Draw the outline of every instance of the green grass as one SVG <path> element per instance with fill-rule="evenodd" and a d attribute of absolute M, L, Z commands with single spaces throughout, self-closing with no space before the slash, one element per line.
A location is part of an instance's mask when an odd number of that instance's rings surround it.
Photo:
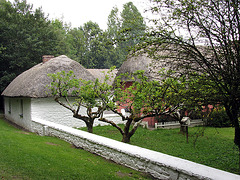
<path fill-rule="evenodd" d="M 203 131 L 204 127 L 199 127 L 189 128 L 189 143 L 186 142 L 186 136 L 179 133 L 180 129 L 166 129 L 150 130 L 144 129 L 140 127 L 132 137 L 131 140 L 131 144 L 146 148 L 167 154 L 185 159 L 209 166 L 233 173 L 238 173 L 238 150 L 233 141 L 234 135 L 234 128 L 216 128 L 208 127 Z M 93 129 L 94 133 L 100 135 L 111 138 L 116 140 L 121 141 L 121 136 L 118 130 L 110 126 L 102 127 L 98 126 Z"/>
<path fill-rule="evenodd" d="M 117 179 L 151 179 L 143 174 L 128 168 L 115 164 L 100 157 L 80 149 L 76 149 L 69 144 L 59 139 L 51 137 L 43 137 L 17 129 L 5 121 L 0 118 L 0 179 L 8 180 L 9 179 L 45 179 L 43 180 L 52 179 Z"/>

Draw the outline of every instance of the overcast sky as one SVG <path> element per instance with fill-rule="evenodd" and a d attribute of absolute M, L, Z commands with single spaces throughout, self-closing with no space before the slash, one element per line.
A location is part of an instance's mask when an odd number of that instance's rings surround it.
<path fill-rule="evenodd" d="M 89 21 L 97 22 L 99 24 L 100 28 L 105 30 L 107 27 L 107 22 L 108 16 L 114 6 L 117 6 L 121 11 L 124 4 L 130 1 L 136 6 L 141 13 L 143 17 L 147 17 L 147 14 L 143 12 L 149 6 L 149 0 L 27 0 L 28 4 L 33 4 L 33 8 L 42 7 L 43 13 L 44 11 L 46 15 L 49 14 L 49 19 L 63 19 L 63 21 L 67 23 L 71 23 L 72 27 L 78 27 Z M 14 0 L 9 1 L 14 2 Z"/>

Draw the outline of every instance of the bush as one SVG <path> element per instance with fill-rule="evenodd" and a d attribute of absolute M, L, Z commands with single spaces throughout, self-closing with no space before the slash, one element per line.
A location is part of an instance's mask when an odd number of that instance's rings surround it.
<path fill-rule="evenodd" d="M 213 110 L 210 114 L 207 120 L 207 124 L 206 124 L 207 126 L 216 127 L 231 127 L 232 125 L 232 124 L 224 108 L 219 108 L 221 109 L 217 108 L 219 109 L 213 109 Z"/>

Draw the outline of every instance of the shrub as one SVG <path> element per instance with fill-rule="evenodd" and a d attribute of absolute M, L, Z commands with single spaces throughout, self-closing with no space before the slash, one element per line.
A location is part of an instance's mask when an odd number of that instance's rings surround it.
<path fill-rule="evenodd" d="M 225 110 L 225 108 L 215 108 L 210 114 L 207 120 L 207 124 L 206 124 L 207 126 L 216 127 L 231 127 L 232 125 L 232 124 Z"/>

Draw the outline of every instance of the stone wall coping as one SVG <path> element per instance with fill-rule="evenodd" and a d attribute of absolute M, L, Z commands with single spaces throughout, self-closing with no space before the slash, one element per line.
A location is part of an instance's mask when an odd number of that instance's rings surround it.
<path fill-rule="evenodd" d="M 133 145 L 124 143 L 104 137 L 69 127 L 61 125 L 51 122 L 36 118 L 31 120 L 39 124 L 50 127 L 63 132 L 68 133 L 73 135 L 100 145 L 106 146 L 109 148 L 114 149 L 122 153 L 126 154 L 150 161 L 154 162 L 162 166 L 169 167 L 174 170 L 181 172 L 183 172 L 188 175 L 197 177 L 200 179 L 205 179 L 224 180 L 228 179 L 235 180 L 239 180 L 240 176 L 236 174 L 231 173 L 214 168 L 183 159 L 165 154 L 151 150 L 143 148 Z"/>

